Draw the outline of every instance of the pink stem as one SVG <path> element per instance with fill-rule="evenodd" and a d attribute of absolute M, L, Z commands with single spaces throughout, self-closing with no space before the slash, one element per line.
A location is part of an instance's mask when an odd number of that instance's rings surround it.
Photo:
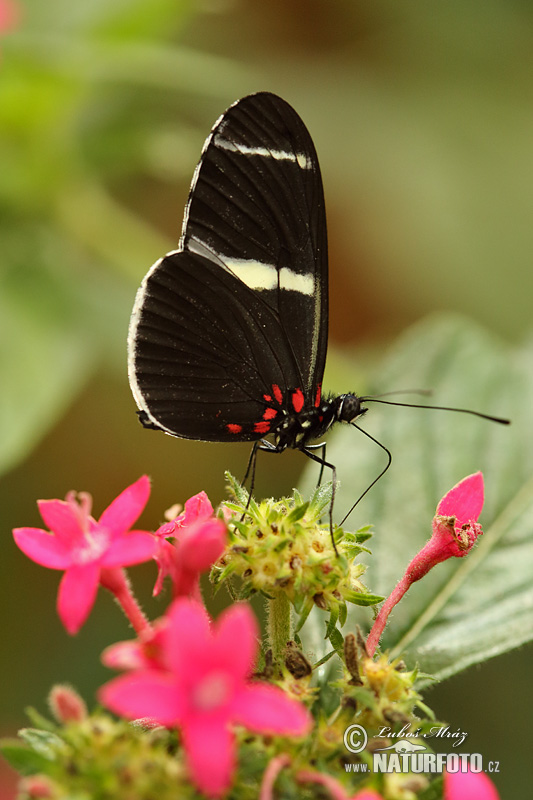
<path fill-rule="evenodd" d="M 311 770 L 303 770 L 298 773 L 296 777 L 299 782 L 306 783 L 314 783 L 320 785 L 326 788 L 332 800 L 350 800 L 344 789 L 338 781 L 330 775 L 324 774 Z"/>
<path fill-rule="evenodd" d="M 366 641 L 366 648 L 369 656 L 373 657 L 391 611 L 404 595 L 411 584 L 410 578 L 406 574 L 399 582 L 393 591 L 382 606 L 374 623 Z"/>
<path fill-rule="evenodd" d="M 151 629 L 151 626 L 134 597 L 125 571 L 121 568 L 110 568 L 106 569 L 102 569 L 100 577 L 100 584 L 107 589 L 113 594 L 138 635 Z"/>
<path fill-rule="evenodd" d="M 264 773 L 259 796 L 259 800 L 273 800 L 273 790 L 274 784 L 280 772 L 283 769 L 291 763 L 290 757 L 286 754 L 281 754 L 273 758 L 269 763 Z"/>
<path fill-rule="evenodd" d="M 421 579 L 437 563 L 449 557 L 449 552 L 445 549 L 438 535 L 434 534 L 422 549 L 412 560 L 408 566 L 403 577 L 396 586 L 381 608 L 366 641 L 367 654 L 372 658 L 374 654 L 392 609 L 401 599 L 413 583 Z"/>

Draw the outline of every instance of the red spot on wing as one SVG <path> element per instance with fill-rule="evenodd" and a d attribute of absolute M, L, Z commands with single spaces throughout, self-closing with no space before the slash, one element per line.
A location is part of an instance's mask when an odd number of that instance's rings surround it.
<path fill-rule="evenodd" d="M 273 384 L 272 387 L 273 393 L 276 400 L 278 404 L 281 404 L 283 400 L 283 394 L 280 388 L 277 384 Z"/>
<path fill-rule="evenodd" d="M 264 394 L 263 397 L 266 402 L 272 402 L 272 396 L 267 394 Z"/>
<path fill-rule="evenodd" d="M 276 409 L 269 407 L 268 407 L 263 414 L 263 419 L 266 420 L 272 419 L 277 416 L 278 413 Z"/>
<path fill-rule="evenodd" d="M 263 422 L 258 422 L 254 424 L 254 431 L 258 433 L 266 433 L 270 430 L 271 424 L 270 422 L 266 421 L 261 421 Z"/>
<path fill-rule="evenodd" d="M 243 425 L 230 423 L 226 425 L 227 428 L 230 433 L 237 434 L 241 432 L 242 430 L 242 426 Z"/>
<path fill-rule="evenodd" d="M 304 396 L 302 391 L 299 387 L 298 389 L 294 390 L 292 394 L 292 404 L 295 410 L 298 414 L 302 410 L 304 403 Z"/>
<path fill-rule="evenodd" d="M 316 391 L 315 402 L 315 407 L 319 407 L 320 406 L 321 398 L 321 384 L 318 384 Z"/>

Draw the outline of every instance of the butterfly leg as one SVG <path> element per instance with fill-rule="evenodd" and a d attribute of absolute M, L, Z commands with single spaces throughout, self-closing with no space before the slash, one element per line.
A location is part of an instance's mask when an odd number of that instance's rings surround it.
<path fill-rule="evenodd" d="M 268 452 L 280 452 L 280 450 L 274 445 L 266 440 L 262 440 L 254 442 L 250 455 L 244 477 L 242 481 L 243 487 L 250 476 L 250 487 L 245 511 L 247 511 L 254 490 L 257 458 L 258 451 L 261 450 Z"/>
<path fill-rule="evenodd" d="M 309 447 L 304 447 L 301 451 L 312 460 L 321 465 L 321 475 L 325 466 L 330 469 L 332 473 L 332 492 L 329 510 L 330 536 L 336 554 L 338 554 L 333 534 L 333 509 L 336 491 L 337 479 L 336 469 L 335 465 L 329 462 L 312 452 Z"/>
<path fill-rule="evenodd" d="M 317 488 L 320 486 L 322 481 L 325 463 L 326 453 L 326 442 L 315 444 L 306 446 L 306 449 L 311 450 L 318 449 L 322 450 L 321 456 L 322 460 L 320 471 L 317 483 Z"/>
<path fill-rule="evenodd" d="M 250 503 L 253 492 L 255 481 L 255 475 L 257 456 L 257 452 L 259 448 L 259 442 L 254 442 L 248 461 L 246 471 L 241 483 L 244 488 L 247 480 L 251 475 L 250 486 L 245 511 L 240 519 L 243 519 Z"/>

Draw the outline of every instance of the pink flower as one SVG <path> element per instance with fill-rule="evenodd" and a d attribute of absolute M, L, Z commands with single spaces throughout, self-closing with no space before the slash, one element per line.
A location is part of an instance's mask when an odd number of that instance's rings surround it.
<path fill-rule="evenodd" d="M 433 529 L 432 537 L 410 563 L 404 575 L 381 608 L 368 637 L 366 644 L 368 655 L 373 656 L 391 610 L 400 600 L 412 584 L 426 575 L 429 570 L 437 564 L 451 557 L 464 557 L 468 554 L 483 531 L 477 520 L 482 510 L 484 499 L 484 485 L 482 472 L 477 472 L 465 478 L 453 487 L 439 502 L 432 525 Z"/>
<path fill-rule="evenodd" d="M 17 4 L 11 0 L 0 0 L 0 32 L 6 32 L 16 27 L 19 23 L 21 15 L 21 10 L 18 4 Z"/>
<path fill-rule="evenodd" d="M 230 786 L 235 765 L 235 737 L 232 728 L 236 723 L 256 732 L 292 736 L 306 735 L 311 726 L 311 718 L 306 708 L 285 695 L 279 688 L 250 680 L 259 633 L 255 619 L 247 605 L 233 606 L 221 615 L 217 623 L 211 626 L 204 608 L 190 599 L 178 598 L 170 608 L 162 644 L 162 658 L 168 669 L 154 668 L 140 669 L 114 679 L 100 690 L 99 700 L 115 712 L 130 719 L 151 718 L 167 727 L 179 727 L 192 782 L 202 791 L 211 797 L 220 797 Z"/>
<path fill-rule="evenodd" d="M 98 523 L 90 514 L 92 500 L 89 494 L 81 493 L 78 501 L 73 493 L 68 493 L 66 500 L 40 500 L 38 505 L 42 518 L 52 533 L 36 528 L 15 528 L 13 533 L 17 546 L 31 559 L 42 566 L 66 571 L 60 583 L 57 608 L 60 618 L 69 633 L 76 633 L 85 621 L 94 603 L 99 583 L 104 585 L 116 594 L 123 606 L 132 602 L 126 580 L 120 568 L 147 561 L 153 556 L 156 548 L 156 538 L 146 531 L 129 531 L 130 527 L 141 513 L 148 499 L 150 488 L 148 477 L 143 476 L 119 495 L 102 514 Z M 129 616 L 137 629 L 143 628 L 143 620 Z M 131 612 L 134 617 L 141 612 L 132 607 Z"/>
<path fill-rule="evenodd" d="M 174 597 L 191 596 L 201 602 L 199 582 L 200 574 L 210 569 L 213 564 L 222 554 L 226 545 L 226 527 L 222 521 L 213 517 L 213 508 L 205 492 L 201 492 L 185 502 L 185 511 L 173 520 L 160 527 L 156 533 L 160 540 L 158 550 L 155 556 L 159 569 L 158 577 L 154 589 L 154 596 L 160 593 L 166 575 L 171 575 Z M 174 544 L 165 540 L 168 536 L 176 538 Z"/>
<path fill-rule="evenodd" d="M 468 772 L 444 773 L 444 800 L 499 800 L 499 795 L 494 785 L 487 775 L 482 772 L 476 773 Z"/>
<path fill-rule="evenodd" d="M 101 659 L 103 664 L 111 669 L 122 670 L 134 670 L 166 668 L 164 661 L 164 632 L 168 622 L 168 618 L 164 617 L 138 633 L 139 637 L 135 640 L 128 640 L 116 643 L 106 648 L 103 653 Z"/>

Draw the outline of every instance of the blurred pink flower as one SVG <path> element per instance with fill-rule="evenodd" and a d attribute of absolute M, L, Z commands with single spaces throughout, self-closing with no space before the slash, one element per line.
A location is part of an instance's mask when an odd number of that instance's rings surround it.
<path fill-rule="evenodd" d="M 289 736 L 302 736 L 311 729 L 311 717 L 306 708 L 287 696 L 277 687 L 250 680 L 257 649 L 259 632 L 252 611 L 245 605 L 233 606 L 222 614 L 212 627 L 205 609 L 194 601 L 180 597 L 172 605 L 167 615 L 168 622 L 163 634 L 161 661 L 167 665 L 167 669 L 151 668 L 140 669 L 114 679 L 99 691 L 99 700 L 115 712 L 130 719 L 150 718 L 167 727 L 179 727 L 192 782 L 209 797 L 220 797 L 230 786 L 235 766 L 235 739 L 232 726 L 238 724 L 256 732 Z"/>
<path fill-rule="evenodd" d="M 444 800 L 499 800 L 499 795 L 494 785 L 487 775 L 482 772 L 476 773 L 470 772 L 466 772 L 444 773 Z"/>
<path fill-rule="evenodd" d="M 0 0 L 0 32 L 6 32 L 11 30 L 18 25 L 21 17 L 21 10 L 20 5 L 12 0 Z"/>
<path fill-rule="evenodd" d="M 413 583 L 421 579 L 435 565 L 452 557 L 464 557 L 470 552 L 477 539 L 483 532 L 477 521 L 482 509 L 484 500 L 484 484 L 482 472 L 477 472 L 465 478 L 457 484 L 440 500 L 432 523 L 433 533 L 431 538 L 409 564 L 404 575 L 381 608 L 368 637 L 366 644 L 368 655 L 373 656 L 391 610 L 399 601 Z"/>
<path fill-rule="evenodd" d="M 31 559 L 42 566 L 66 571 L 60 583 L 57 608 L 60 618 L 69 633 L 76 633 L 87 618 L 95 600 L 100 582 L 117 595 L 127 593 L 126 580 L 120 568 L 144 562 L 153 557 L 158 542 L 152 534 L 145 531 L 128 531 L 146 505 L 150 491 L 149 478 L 143 476 L 119 495 L 102 514 L 98 522 L 90 515 L 92 500 L 87 493 L 68 493 L 66 500 L 40 500 L 38 506 L 43 520 L 51 532 L 36 528 L 18 528 L 13 531 L 16 544 Z"/>
<path fill-rule="evenodd" d="M 111 669 L 120 670 L 165 669 L 164 656 L 164 632 L 168 622 L 168 617 L 163 617 L 155 622 L 150 626 L 141 631 L 137 639 L 119 642 L 109 646 L 103 651 L 101 659 L 103 664 Z"/>
<path fill-rule="evenodd" d="M 173 597 L 190 596 L 201 602 L 199 581 L 201 573 L 210 569 L 224 551 L 227 539 L 225 523 L 213 516 L 213 508 L 205 492 L 201 492 L 186 501 L 184 512 L 173 520 L 163 525 L 155 532 L 160 541 L 155 557 L 159 570 L 153 594 L 158 595 L 162 588 L 165 577 L 170 574 L 173 584 Z M 165 537 L 175 537 L 175 542 L 167 542 Z"/>

